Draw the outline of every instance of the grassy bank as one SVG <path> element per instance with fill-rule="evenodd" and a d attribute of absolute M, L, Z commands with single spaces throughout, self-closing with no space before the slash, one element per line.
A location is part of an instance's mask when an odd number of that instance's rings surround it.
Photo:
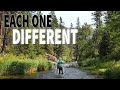
<path fill-rule="evenodd" d="M 52 62 L 48 61 L 47 59 L 42 56 L 40 56 L 34 59 L 31 59 L 27 58 L 23 55 L 16 56 L 11 54 L 7 54 L 9 55 L 1 55 L 0 58 L 0 74 L 1 76 L 12 75 L 23 75 L 27 73 L 31 73 L 36 72 L 45 71 L 51 69 L 53 66 Z"/>
<path fill-rule="evenodd" d="M 120 78 L 120 61 L 108 60 L 102 60 L 98 58 L 96 59 L 89 59 L 79 60 L 80 69 L 85 70 L 91 71 L 90 72 L 91 74 L 95 74 L 100 75 L 107 79 L 116 79 Z"/>

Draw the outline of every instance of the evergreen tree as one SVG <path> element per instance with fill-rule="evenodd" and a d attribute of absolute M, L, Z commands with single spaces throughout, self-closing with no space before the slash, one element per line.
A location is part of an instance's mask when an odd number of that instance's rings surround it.
<path fill-rule="evenodd" d="M 54 34 L 55 33 L 55 29 L 58 28 L 58 20 L 56 16 L 54 11 L 51 11 L 50 14 L 52 17 L 52 25 L 51 29 L 53 29 L 54 30 Z M 55 55 L 56 55 L 57 51 L 57 45 L 55 45 L 49 44 L 51 45 L 46 45 L 47 50 L 50 51 L 50 52 L 47 53 L 51 53 Z M 55 37 L 53 37 L 53 38 L 55 42 Z M 48 50 L 49 48 L 49 46 L 51 50 Z M 51 51 L 52 50 L 54 51 Z"/>
<path fill-rule="evenodd" d="M 52 28 L 54 31 L 57 27 L 58 29 L 58 20 L 56 16 L 54 11 L 51 11 L 50 14 L 52 17 Z"/>
<path fill-rule="evenodd" d="M 71 34 L 70 39 L 70 44 L 69 46 L 70 50 L 70 54 L 69 55 L 72 59 L 73 57 L 73 51 L 74 53 L 73 49 L 74 51 L 73 46 L 72 41 L 73 43 L 72 38 L 73 38 Z M 71 22 L 70 27 L 70 29 L 73 29 L 73 24 Z"/>
<path fill-rule="evenodd" d="M 58 56 L 59 58 L 61 56 L 62 58 L 63 49 L 62 45 L 63 46 L 61 42 L 61 45 L 57 45 L 55 46 L 59 48 L 58 49 L 56 53 Z M 63 22 L 61 16 L 59 20 L 60 20 L 60 22 L 59 26 L 60 24 L 59 28 L 61 29 L 61 39 L 62 37 L 62 28 L 63 30 L 62 24 Z M 61 40 L 62 42 L 62 39 Z"/>
<path fill-rule="evenodd" d="M 119 43 L 120 39 L 120 11 L 107 11 L 105 19 L 106 19 L 106 28 L 109 32 L 110 36 L 111 48 L 112 52 L 111 53 L 111 57 L 118 60 L 119 59 L 120 59 L 119 55 L 120 51 L 120 41 Z"/>
<path fill-rule="evenodd" d="M 102 39 L 99 46 L 99 53 L 101 57 L 109 55 L 111 52 L 111 47 L 110 36 L 108 32 L 106 31 L 104 31 L 102 37 Z"/>
<path fill-rule="evenodd" d="M 94 52 L 95 58 L 97 54 L 98 56 L 98 49 L 101 38 L 102 22 L 102 18 L 101 18 L 103 14 L 102 15 L 102 11 L 96 11 L 93 13 L 91 14 L 95 17 L 92 19 L 96 22 L 94 24 L 96 28 L 95 29 L 93 33 L 93 38 L 92 36 L 93 44 Z"/>
<path fill-rule="evenodd" d="M 77 24 L 76 22 L 77 27 L 75 28 L 79 29 L 80 27 L 80 20 L 78 16 L 77 20 Z"/>
<path fill-rule="evenodd" d="M 91 44 L 92 42 L 90 36 L 91 38 L 92 33 L 90 32 L 92 32 L 92 28 L 90 24 L 89 26 L 86 22 L 84 25 L 83 24 L 81 28 L 79 28 L 78 35 L 77 43 L 78 47 L 78 56 L 79 60 L 81 58 L 87 58 L 88 56 L 93 56 L 91 55 L 90 55 L 91 49 Z"/>
<path fill-rule="evenodd" d="M 77 38 L 76 39 L 77 41 L 75 46 L 75 50 L 74 55 L 75 53 L 76 60 L 78 60 L 79 53 L 78 48 L 78 43 L 79 35 L 77 33 Z M 76 29 L 78 29 L 78 33 L 79 32 L 81 28 L 80 27 L 80 21 L 79 17 L 77 18 Z"/>

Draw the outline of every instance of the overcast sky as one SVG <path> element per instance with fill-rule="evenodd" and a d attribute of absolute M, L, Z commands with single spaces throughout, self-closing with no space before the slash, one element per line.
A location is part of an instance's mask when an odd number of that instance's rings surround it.
<path fill-rule="evenodd" d="M 55 11 L 55 13 L 59 21 L 60 16 L 61 16 L 64 22 L 66 27 L 70 27 L 70 24 L 73 23 L 73 27 L 77 26 L 76 25 L 76 21 L 78 16 L 80 18 L 80 22 L 82 26 L 86 21 L 88 24 L 93 24 L 93 19 L 92 21 L 93 16 L 92 18 L 92 12 L 95 12 L 93 11 Z M 43 11 L 41 12 L 45 15 L 50 13 L 50 11 Z"/>

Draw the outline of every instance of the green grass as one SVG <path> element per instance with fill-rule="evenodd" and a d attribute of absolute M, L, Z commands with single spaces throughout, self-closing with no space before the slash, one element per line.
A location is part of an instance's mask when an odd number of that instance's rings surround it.
<path fill-rule="evenodd" d="M 24 58 L 22 59 L 18 56 L 10 55 L 6 55 L 4 56 L 0 56 L 0 74 L 1 76 L 12 75 L 23 75 L 27 73 L 30 73 L 43 71 L 51 69 L 53 66 L 53 64 L 45 58 L 41 56 L 37 57 L 39 58 L 32 59 Z"/>
<path fill-rule="evenodd" d="M 108 60 L 102 60 L 98 58 L 96 59 L 89 59 L 79 60 L 80 69 L 84 70 L 88 70 L 91 74 L 96 74 L 101 75 L 105 78 L 108 79 L 119 79 L 120 77 L 120 61 Z"/>

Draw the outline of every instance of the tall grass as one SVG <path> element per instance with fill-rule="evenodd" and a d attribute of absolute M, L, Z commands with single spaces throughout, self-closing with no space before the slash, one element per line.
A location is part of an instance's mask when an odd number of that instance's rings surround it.
<path fill-rule="evenodd" d="M 27 73 L 38 72 L 48 70 L 52 68 L 53 66 L 52 62 L 49 61 L 45 58 L 41 56 L 38 57 L 34 59 L 25 58 L 25 56 L 23 56 L 23 58 L 20 56 L 16 56 L 12 54 L 7 54 L 9 55 L 1 55 L 0 58 L 0 75 L 22 75 Z"/>
<path fill-rule="evenodd" d="M 99 59 L 101 58 L 97 58 L 95 59 L 92 58 L 90 59 L 79 60 L 79 64 L 81 68 L 81 69 L 85 70 L 89 70 L 92 74 L 96 74 L 101 75 L 105 78 L 108 79 L 116 79 L 120 78 L 120 61 L 110 60 L 105 60 L 107 59 L 103 60 Z"/>

